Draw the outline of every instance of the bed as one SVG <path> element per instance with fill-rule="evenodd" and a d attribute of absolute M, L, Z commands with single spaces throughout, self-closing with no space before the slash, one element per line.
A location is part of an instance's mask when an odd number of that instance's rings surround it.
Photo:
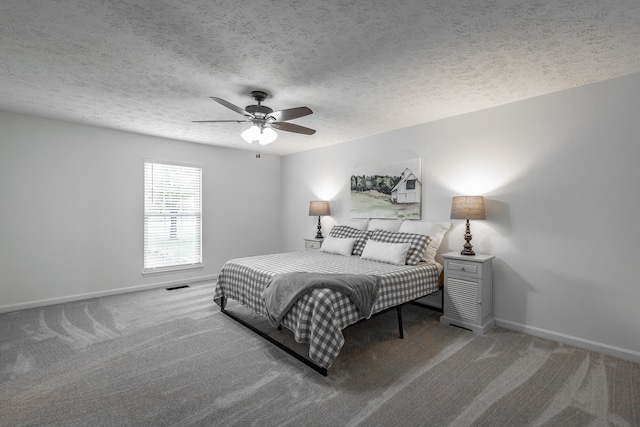
<path fill-rule="evenodd" d="M 304 251 L 256 256 L 230 260 L 222 268 L 215 288 L 214 299 L 224 312 L 285 350 L 284 346 L 225 311 L 226 298 L 230 298 L 248 307 L 255 313 L 267 317 L 263 294 L 264 287 L 278 274 L 297 272 L 312 272 L 332 274 L 363 274 L 374 275 L 380 278 L 377 298 L 373 306 L 372 313 L 378 313 L 393 307 L 397 307 L 438 291 L 442 266 L 434 262 L 419 262 L 415 265 L 396 265 L 362 258 L 356 251 L 356 256 L 346 256 L 320 251 Z M 309 356 L 311 363 L 288 349 L 288 352 L 324 375 L 337 357 L 344 342 L 342 329 L 363 319 L 362 315 L 346 295 L 338 291 L 327 289 L 314 289 L 300 298 L 282 320 L 281 324 L 293 332 L 296 342 L 309 343 Z M 402 314 L 398 308 L 399 322 Z"/>

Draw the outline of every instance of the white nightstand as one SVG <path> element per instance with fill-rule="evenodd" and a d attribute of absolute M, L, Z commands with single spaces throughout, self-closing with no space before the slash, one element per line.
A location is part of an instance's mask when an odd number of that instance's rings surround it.
<path fill-rule="evenodd" d="M 492 307 L 492 275 L 491 266 L 494 255 L 479 254 L 472 256 L 461 255 L 457 252 L 451 252 L 442 255 L 444 262 L 444 300 L 443 315 L 440 319 L 441 323 L 449 325 L 454 325 L 468 329 L 478 334 L 483 334 L 495 326 Z"/>
<path fill-rule="evenodd" d="M 305 250 L 319 250 L 322 245 L 323 239 L 307 238 L 304 239 L 305 243 Z"/>

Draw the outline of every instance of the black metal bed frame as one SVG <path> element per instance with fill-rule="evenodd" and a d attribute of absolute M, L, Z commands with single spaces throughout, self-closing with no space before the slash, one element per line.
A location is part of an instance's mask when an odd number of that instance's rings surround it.
<path fill-rule="evenodd" d="M 325 377 L 328 375 L 327 369 L 315 363 L 257 328 L 234 314 L 225 309 L 227 300 L 227 297 L 221 297 L 220 302 L 221 312 L 252 331 L 287 353 L 313 369 Z M 441 307 L 433 306 L 419 302 L 416 300 L 409 301 L 399 305 L 391 307 L 374 314 L 373 316 L 378 316 L 394 309 L 398 310 L 397 311 L 399 334 L 400 339 L 404 339 L 402 316 L 402 307 L 406 304 L 411 304 L 430 309 L 435 311 L 442 312 L 444 300 L 444 291 L 440 287 L 441 297 Z M 346 327 L 349 327 L 368 319 L 362 319 Z M 281 326 L 278 326 L 278 330 L 281 330 Z"/>

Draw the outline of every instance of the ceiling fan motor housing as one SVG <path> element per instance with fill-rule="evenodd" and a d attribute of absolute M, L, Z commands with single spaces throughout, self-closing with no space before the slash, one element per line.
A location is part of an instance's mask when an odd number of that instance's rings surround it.
<path fill-rule="evenodd" d="M 274 111 L 272 109 L 266 106 L 260 105 L 250 105 L 245 107 L 245 111 L 255 115 L 264 117 Z"/>
<path fill-rule="evenodd" d="M 259 118 L 264 118 L 274 110 L 266 106 L 260 105 L 269 95 L 266 91 L 260 90 L 251 91 L 251 95 L 259 105 L 250 105 L 245 107 L 245 111 L 257 116 Z"/>

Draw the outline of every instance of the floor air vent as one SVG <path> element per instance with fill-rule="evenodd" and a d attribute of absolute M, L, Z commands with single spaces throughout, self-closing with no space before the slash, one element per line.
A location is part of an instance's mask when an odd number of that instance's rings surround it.
<path fill-rule="evenodd" d="M 182 285 L 178 286 L 166 288 L 165 289 L 169 291 L 185 288 L 187 288 L 190 286 L 186 285 Z"/>

